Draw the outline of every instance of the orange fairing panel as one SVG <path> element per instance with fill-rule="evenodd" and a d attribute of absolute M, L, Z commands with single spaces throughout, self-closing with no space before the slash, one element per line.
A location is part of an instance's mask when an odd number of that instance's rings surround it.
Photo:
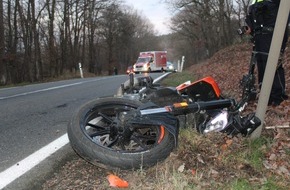
<path fill-rule="evenodd" d="M 199 80 L 189 84 L 188 83 L 184 83 L 176 87 L 177 91 L 181 92 L 181 93 L 185 91 L 191 87 L 196 85 L 202 82 L 208 83 L 212 88 L 213 89 L 216 96 L 217 97 L 219 98 L 221 94 L 221 91 L 218 85 L 215 80 L 211 77 L 206 77 L 204 78 L 203 78 Z"/>
<path fill-rule="evenodd" d="M 205 77 L 203 80 L 208 83 L 211 84 L 217 96 L 220 97 L 221 93 L 221 91 L 218 85 L 215 80 L 211 77 Z"/>

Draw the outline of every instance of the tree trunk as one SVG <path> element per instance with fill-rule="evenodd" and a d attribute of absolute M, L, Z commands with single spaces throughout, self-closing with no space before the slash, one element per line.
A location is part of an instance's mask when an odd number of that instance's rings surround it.
<path fill-rule="evenodd" d="M 4 30 L 3 13 L 3 2 L 4 1 L 0 0 L 0 78 L 1 76 L 0 81 L 1 82 L 0 84 L 6 84 L 6 72 L 5 72 L 6 70 L 4 64 L 4 52 L 5 48 L 4 37 Z"/>
<path fill-rule="evenodd" d="M 49 29 L 48 27 L 49 33 L 49 40 L 48 44 L 49 54 L 50 74 L 50 76 L 54 77 L 57 76 L 58 73 L 56 71 L 56 55 L 55 46 L 54 39 L 55 41 L 54 32 L 54 26 L 55 12 L 55 8 L 56 0 L 52 0 L 51 5 L 50 7 L 50 0 L 47 0 L 47 6 L 49 17 Z"/>
<path fill-rule="evenodd" d="M 31 6 L 31 13 L 32 31 L 34 47 L 34 76 L 35 80 L 36 80 L 42 79 L 43 74 L 42 71 L 43 70 L 42 67 L 41 54 L 39 42 L 39 33 L 38 35 L 36 24 L 37 26 L 37 19 L 35 13 L 35 0 L 30 0 Z"/>

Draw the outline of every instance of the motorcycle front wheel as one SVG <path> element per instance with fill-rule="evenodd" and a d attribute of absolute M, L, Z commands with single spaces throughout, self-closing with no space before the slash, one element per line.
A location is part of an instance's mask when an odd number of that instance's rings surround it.
<path fill-rule="evenodd" d="M 68 126 L 68 135 L 72 148 L 82 157 L 93 164 L 100 166 L 100 162 L 109 168 L 117 168 L 126 169 L 146 167 L 151 166 L 164 159 L 168 156 L 175 146 L 174 136 L 168 132 L 164 126 L 148 125 L 136 125 L 128 127 L 124 125 L 129 124 L 123 120 L 127 114 L 140 106 L 141 102 L 131 100 L 122 98 L 102 98 L 90 102 L 81 107 L 73 116 Z"/>

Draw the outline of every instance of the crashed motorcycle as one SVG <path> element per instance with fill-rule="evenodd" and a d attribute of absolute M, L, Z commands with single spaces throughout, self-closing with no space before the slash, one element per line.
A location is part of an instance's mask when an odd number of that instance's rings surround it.
<path fill-rule="evenodd" d="M 212 132 L 220 132 L 225 133 L 230 136 L 240 135 L 247 136 L 251 134 L 262 122 L 252 113 L 242 116 L 242 112 L 248 101 L 256 97 L 256 91 L 254 85 L 253 68 L 255 64 L 251 64 L 249 72 L 241 81 L 243 89 L 243 96 L 240 101 L 223 97 L 217 84 L 212 77 L 206 77 L 194 82 L 186 82 L 176 87 L 164 87 L 155 83 L 150 76 L 135 77 L 133 73 L 129 74 L 129 80 L 122 84 L 114 97 L 100 98 L 87 103 L 78 110 L 73 116 L 68 126 L 68 135 L 71 145 L 76 152 L 86 160 L 98 166 L 112 168 L 130 169 L 134 168 L 149 167 L 166 158 L 178 144 L 178 137 L 179 129 L 186 124 L 185 120 L 190 116 L 191 118 L 190 126 L 194 128 L 201 134 L 206 134 Z"/>

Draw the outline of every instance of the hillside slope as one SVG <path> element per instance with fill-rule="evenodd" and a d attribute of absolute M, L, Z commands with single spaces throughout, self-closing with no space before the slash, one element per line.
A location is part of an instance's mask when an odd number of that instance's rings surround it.
<path fill-rule="evenodd" d="M 190 70 L 198 75 L 198 77 L 212 76 L 216 80 L 220 87 L 222 91 L 226 96 L 233 97 L 239 100 L 241 93 L 241 89 L 239 85 L 241 79 L 244 74 L 247 74 L 251 55 L 252 45 L 249 43 L 245 43 L 226 48 L 218 52 L 210 59 L 205 63 L 195 65 L 191 66 Z M 274 107 L 269 106 L 266 115 L 265 122 L 266 126 L 282 125 L 290 121 L 290 100 L 282 102 L 280 106 Z M 284 64 L 286 83 L 286 93 L 290 96 L 290 52 L 288 47 L 284 56 Z M 251 111 L 255 111 L 257 105 L 258 99 L 248 105 L 247 110 Z"/>

